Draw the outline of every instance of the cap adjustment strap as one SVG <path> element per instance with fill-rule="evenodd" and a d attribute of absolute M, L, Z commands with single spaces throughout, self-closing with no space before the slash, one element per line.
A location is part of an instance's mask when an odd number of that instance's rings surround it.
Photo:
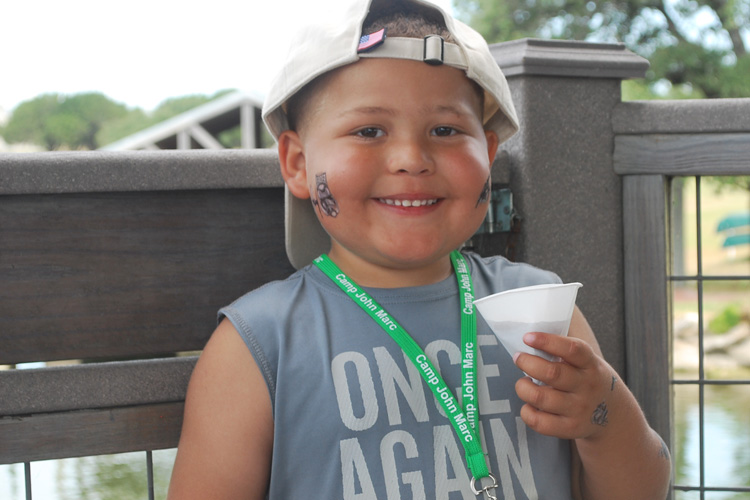
<path fill-rule="evenodd" d="M 358 53 L 360 58 L 388 58 L 405 59 L 425 62 L 432 65 L 446 64 L 455 68 L 466 70 L 468 66 L 466 58 L 458 45 L 451 43 L 447 43 L 438 35 L 428 35 L 424 39 L 401 37 L 388 37 L 380 44 L 367 51 Z"/>
<path fill-rule="evenodd" d="M 440 35 L 426 35 L 423 40 L 424 45 L 423 58 L 424 62 L 431 65 L 442 65 L 444 61 L 444 40 Z"/>

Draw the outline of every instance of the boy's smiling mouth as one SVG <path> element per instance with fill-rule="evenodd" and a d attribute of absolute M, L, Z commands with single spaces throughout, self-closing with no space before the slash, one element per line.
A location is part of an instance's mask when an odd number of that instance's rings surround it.
<path fill-rule="evenodd" d="M 393 206 L 404 207 L 419 207 L 433 205 L 440 201 L 436 198 L 428 199 L 400 199 L 382 198 L 378 198 L 378 201 L 385 204 Z"/>

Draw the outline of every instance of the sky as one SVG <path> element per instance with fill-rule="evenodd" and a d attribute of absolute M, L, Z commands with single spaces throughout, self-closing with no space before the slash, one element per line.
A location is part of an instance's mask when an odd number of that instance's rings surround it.
<path fill-rule="evenodd" d="M 97 90 L 117 102 L 150 111 L 166 98 L 194 94 L 210 95 L 220 90 L 234 88 L 264 95 L 288 47 L 289 37 L 298 27 L 344 5 L 347 0 L 214 0 L 208 2 L 190 2 L 171 0 L 130 0 L 126 2 L 103 2 L 99 0 L 24 0 L 0 2 L 0 108 L 10 113 L 19 103 L 45 93 L 72 94 Z M 430 0 L 450 11 L 450 0 Z"/>

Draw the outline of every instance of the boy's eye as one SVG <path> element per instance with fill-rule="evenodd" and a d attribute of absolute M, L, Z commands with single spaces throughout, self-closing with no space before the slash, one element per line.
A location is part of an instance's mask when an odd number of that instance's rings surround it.
<path fill-rule="evenodd" d="M 366 138 L 376 138 L 380 137 L 385 133 L 381 129 L 374 127 L 367 127 L 357 131 L 355 135 Z"/>
<path fill-rule="evenodd" d="M 433 134 L 437 136 L 449 136 L 454 135 L 458 132 L 453 127 L 445 126 L 440 126 L 433 129 Z"/>

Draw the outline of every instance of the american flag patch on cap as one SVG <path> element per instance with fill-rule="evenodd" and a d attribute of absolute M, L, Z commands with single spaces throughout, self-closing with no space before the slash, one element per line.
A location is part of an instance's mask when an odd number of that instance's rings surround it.
<path fill-rule="evenodd" d="M 358 47 L 358 52 L 365 52 L 372 49 L 377 46 L 383 43 L 386 37 L 386 28 L 382 29 L 369 35 L 363 35 L 360 40 Z"/>

